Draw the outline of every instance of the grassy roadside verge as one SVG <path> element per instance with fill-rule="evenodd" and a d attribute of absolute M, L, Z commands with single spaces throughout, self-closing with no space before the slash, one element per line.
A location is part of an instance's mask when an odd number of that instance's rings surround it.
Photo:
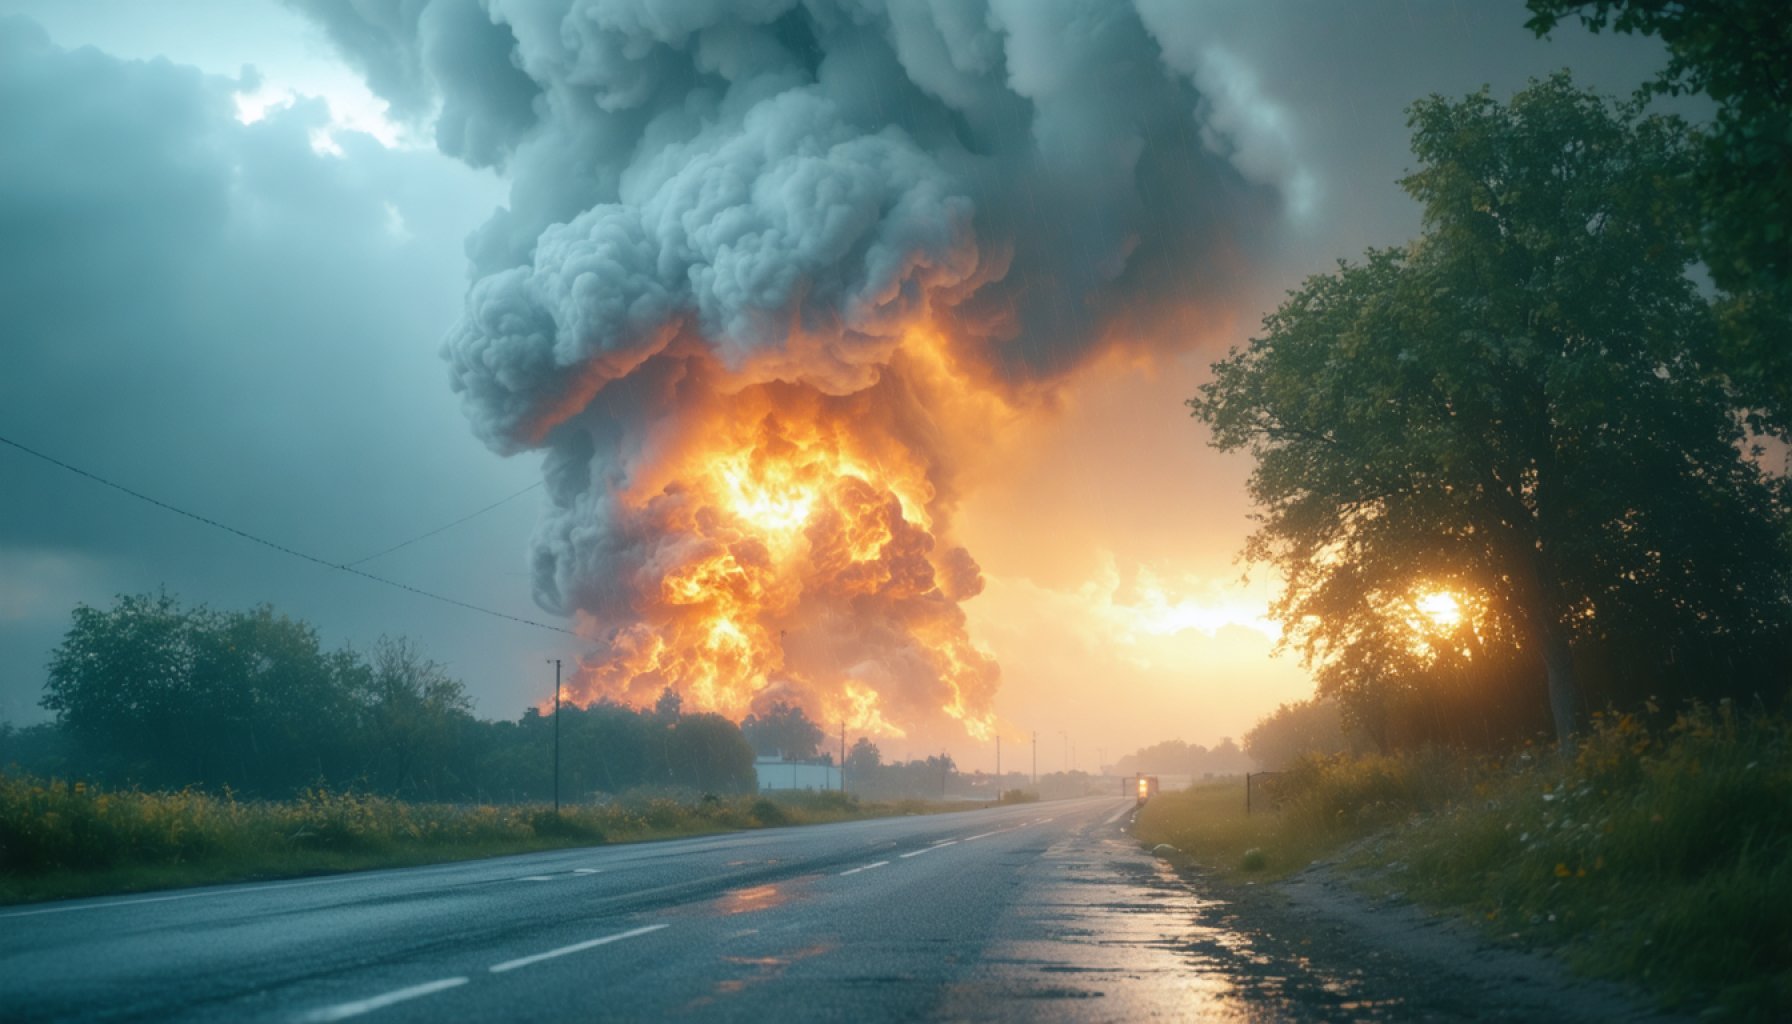
<path fill-rule="evenodd" d="M 558 817 L 547 806 L 472 806 L 412 803 L 374 796 L 311 791 L 292 801 L 243 801 L 191 791 L 174 793 L 104 792 L 81 784 L 0 774 L 0 904 L 423 864 L 590 845 L 683 837 L 749 829 L 967 809 L 967 805 L 917 801 L 863 802 L 839 793 L 790 793 L 767 796 L 681 798 L 641 793 L 601 806 L 566 806 Z"/>
<path fill-rule="evenodd" d="M 1343 866 L 1366 887 L 1400 892 L 1422 904 L 1470 919 L 1501 941 L 1560 950 L 1585 973 L 1640 983 L 1669 1006 L 1716 1009 L 1737 1019 L 1792 1019 L 1792 724 L 1778 716 L 1743 717 L 1722 708 L 1696 709 L 1654 730 L 1633 716 L 1601 716 L 1573 758 L 1527 750 L 1496 761 L 1444 753 L 1305 762 L 1279 778 L 1281 810 L 1245 817 L 1241 784 L 1208 787 L 1156 797 L 1140 816 L 1136 834 L 1148 845 L 1170 842 L 1195 862 L 1231 880 L 1277 878 L 1349 847 Z"/>

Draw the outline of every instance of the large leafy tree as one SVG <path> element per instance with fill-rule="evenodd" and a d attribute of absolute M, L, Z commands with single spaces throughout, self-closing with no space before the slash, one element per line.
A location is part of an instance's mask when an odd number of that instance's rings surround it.
<path fill-rule="evenodd" d="M 756 753 L 767 756 L 780 755 L 790 759 L 814 758 L 823 739 L 822 729 L 812 721 L 801 707 L 778 699 L 762 711 L 748 715 L 742 722 L 740 728 Z"/>
<path fill-rule="evenodd" d="M 754 751 L 737 725 L 723 716 L 711 712 L 683 716 L 672 729 L 669 766 L 676 781 L 706 792 L 742 792 L 756 789 Z"/>
<path fill-rule="evenodd" d="M 1567 743 L 1582 705 L 1574 659 L 1575 645 L 1622 635 L 1670 646 L 1677 638 L 1760 637 L 1785 617 L 1784 509 L 1769 484 L 1738 449 L 1743 436 L 1729 396 L 1706 369 L 1716 318 L 1690 279 L 1693 146 L 1682 123 L 1576 89 L 1565 74 L 1534 83 L 1503 106 L 1484 92 L 1454 102 L 1433 96 L 1410 109 L 1417 170 L 1401 183 L 1424 207 L 1424 235 L 1407 249 L 1378 250 L 1307 281 L 1265 320 L 1263 334 L 1221 362 L 1190 407 L 1212 428 L 1214 445 L 1255 455 L 1250 491 L 1262 511 L 1246 555 L 1275 565 L 1287 584 L 1273 611 L 1318 670 L 1321 687 L 1360 707 L 1444 664 L 1520 648 L 1541 664 L 1556 732 Z M 1451 624 L 1424 615 L 1421 602 L 1435 593 L 1455 594 L 1467 613 Z"/>
<path fill-rule="evenodd" d="M 344 664 L 339 674 L 350 682 L 350 695 L 358 712 L 361 733 L 357 743 L 362 759 L 361 780 L 383 791 L 435 799 L 455 791 L 469 757 L 467 746 L 472 730 L 471 702 L 462 683 L 450 675 L 444 666 L 424 656 L 414 644 L 403 638 L 381 637 L 365 662 L 344 651 L 335 656 Z"/>
<path fill-rule="evenodd" d="M 862 735 L 853 744 L 845 759 L 844 769 L 854 784 L 862 788 L 865 782 L 871 778 L 882 765 L 881 752 L 878 746 Z"/>
<path fill-rule="evenodd" d="M 83 774 L 109 774 L 157 785 L 199 784 L 257 794 L 279 794 L 339 771 L 354 728 L 345 660 L 322 653 L 313 629 L 264 607 L 234 613 L 183 607 L 171 596 L 122 596 L 110 610 L 79 605 L 62 644 L 53 652 L 43 701 L 86 752 Z"/>
<path fill-rule="evenodd" d="M 1643 90 L 1651 94 L 1703 94 L 1717 106 L 1715 117 L 1702 136 L 1695 173 L 1703 215 L 1699 228 L 1701 252 L 1715 281 L 1729 294 L 1723 305 L 1725 368 L 1747 388 L 1750 398 L 1768 409 L 1777 428 L 1792 429 L 1792 56 L 1792 19 L 1783 0 L 1526 0 L 1533 16 L 1526 25 L 1543 36 L 1571 15 L 1592 31 L 1610 30 L 1658 37 L 1668 49 L 1669 63 Z"/>

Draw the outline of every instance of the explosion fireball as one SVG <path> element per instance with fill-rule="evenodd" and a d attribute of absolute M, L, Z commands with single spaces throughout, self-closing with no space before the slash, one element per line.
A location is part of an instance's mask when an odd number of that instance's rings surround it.
<path fill-rule="evenodd" d="M 958 602 L 982 589 L 977 566 L 965 549 L 942 542 L 951 514 L 951 460 L 887 429 L 893 418 L 923 414 L 936 421 L 945 407 L 924 414 L 915 399 L 919 383 L 938 399 L 949 381 L 922 378 L 920 363 L 898 357 L 880 384 L 845 397 L 776 382 L 748 387 L 687 416 L 640 478 L 615 494 L 613 528 L 636 540 L 631 576 L 616 594 L 619 600 L 581 619 L 582 630 L 604 644 L 584 661 L 572 684 L 575 699 L 615 698 L 641 705 L 670 686 L 694 706 L 740 717 L 773 698 L 804 706 L 812 717 L 873 735 L 904 736 L 891 717 L 912 722 L 947 716 L 975 738 L 988 735 L 999 668 L 968 638 Z"/>

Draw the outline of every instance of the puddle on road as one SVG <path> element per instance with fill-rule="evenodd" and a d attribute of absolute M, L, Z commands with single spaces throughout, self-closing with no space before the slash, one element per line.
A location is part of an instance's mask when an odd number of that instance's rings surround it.
<path fill-rule="evenodd" d="M 771 909 L 781 905 L 789 900 L 789 894 L 778 885 L 769 884 L 730 891 L 719 900 L 719 911 L 725 915 L 732 915 L 755 912 Z"/>
<path fill-rule="evenodd" d="M 778 980 L 792 964 L 828 954 L 837 947 L 831 943 L 817 943 L 777 956 L 744 957 L 738 956 L 723 956 L 720 969 L 728 975 L 715 982 L 707 993 L 697 996 L 682 1008 L 683 1013 L 692 1013 L 713 1006 L 720 1000 L 743 993 L 749 988 Z"/>
<path fill-rule="evenodd" d="M 1083 834 L 1058 843 L 1030 867 L 1033 897 L 1019 910 L 1006 939 L 987 948 L 983 962 L 944 1003 L 942 1017 L 976 1019 L 1175 1020 L 1248 1021 L 1319 1020 L 1389 1021 L 1407 1015 L 1402 1001 L 1370 998 L 1360 970 L 1327 970 L 1301 957 L 1257 949 L 1248 935 L 1231 925 L 1228 905 L 1199 897 L 1166 865 L 1148 856 L 1129 840 Z"/>

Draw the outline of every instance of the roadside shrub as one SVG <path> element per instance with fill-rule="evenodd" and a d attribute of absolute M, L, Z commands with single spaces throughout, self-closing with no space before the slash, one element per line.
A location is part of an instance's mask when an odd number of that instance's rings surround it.
<path fill-rule="evenodd" d="M 1244 814 L 1242 787 L 1215 784 L 1157 796 L 1140 813 L 1136 831 L 1142 843 L 1174 843 L 1207 868 L 1244 873 L 1285 874 L 1359 839 L 1349 864 L 1370 871 L 1371 884 L 1460 912 L 1505 941 L 1560 947 L 1586 972 L 1641 982 L 1671 1004 L 1712 1006 L 1715 1015 L 1752 1020 L 1792 1020 L 1792 720 L 1763 712 L 1747 715 L 1724 703 L 1693 706 L 1657 727 L 1638 714 L 1598 713 L 1572 757 L 1532 743 L 1496 759 L 1436 750 L 1391 756 L 1301 758 L 1278 778 L 1281 812 Z"/>
<path fill-rule="evenodd" d="M 1475 766 L 1465 754 L 1432 748 L 1402 755 L 1373 755 L 1361 757 L 1310 754 L 1296 759 L 1290 767 L 1273 779 L 1274 795 L 1296 827 L 1341 834 L 1358 834 L 1446 806 L 1462 791 Z"/>
<path fill-rule="evenodd" d="M 293 826 L 284 838 L 296 846 L 340 852 L 369 852 L 389 847 L 397 834 L 411 831 L 402 806 L 393 801 L 311 788 L 303 792 L 287 814 L 274 809 L 274 821 Z"/>
<path fill-rule="evenodd" d="M 810 816 L 832 817 L 850 813 L 857 810 L 860 804 L 857 798 L 838 790 L 805 791 L 784 791 L 771 794 L 770 798 L 788 809 L 797 811 Z"/>
<path fill-rule="evenodd" d="M 750 809 L 751 816 L 762 826 L 775 827 L 789 824 L 791 820 L 790 816 L 783 807 L 770 799 L 760 798 L 753 802 Z"/>
<path fill-rule="evenodd" d="M 594 844 L 601 844 L 604 840 L 604 832 L 591 820 L 590 812 L 571 811 L 558 813 L 550 808 L 532 812 L 529 816 L 529 825 L 534 834 L 542 837 L 572 839 Z"/>
<path fill-rule="evenodd" d="M 1715 999 L 1732 1015 L 1792 1018 L 1792 768 L 1792 725 L 1776 715 L 1741 716 L 1727 703 L 1712 707 L 1695 704 L 1663 728 L 1651 729 L 1635 714 L 1598 714 L 1574 757 L 1519 754 L 1502 771 L 1486 773 L 1468 800 L 1396 833 L 1377 854 L 1402 866 L 1399 882 L 1426 900 L 1463 906 L 1508 939 L 1566 945 L 1578 963 L 1597 973 L 1641 979 L 1673 1002 Z"/>

